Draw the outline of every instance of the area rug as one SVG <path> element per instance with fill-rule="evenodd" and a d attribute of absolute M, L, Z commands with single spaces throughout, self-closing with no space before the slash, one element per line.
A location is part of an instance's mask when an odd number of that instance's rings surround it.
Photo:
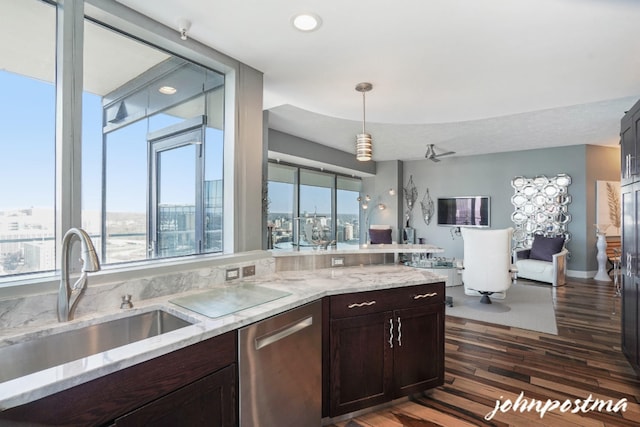
<path fill-rule="evenodd" d="M 446 297 L 453 297 L 453 307 L 446 307 L 446 315 L 536 331 L 556 335 L 558 334 L 552 296 L 552 288 L 549 286 L 533 284 L 529 282 L 519 280 L 518 283 L 512 285 L 509 289 L 504 300 L 492 299 L 492 304 L 479 304 L 479 296 L 465 296 L 464 291 L 464 286 L 446 287 Z"/>

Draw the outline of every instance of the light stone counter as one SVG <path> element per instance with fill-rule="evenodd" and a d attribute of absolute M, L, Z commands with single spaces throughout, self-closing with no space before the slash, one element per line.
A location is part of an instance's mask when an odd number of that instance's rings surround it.
<path fill-rule="evenodd" d="M 225 316 L 213 319 L 183 308 L 169 302 L 173 298 L 206 291 L 202 289 L 142 301 L 132 309 L 98 313 L 92 316 L 86 316 L 70 322 L 30 331 L 31 335 L 41 336 L 51 333 L 62 332 L 82 325 L 93 324 L 141 312 L 161 309 L 195 323 L 194 324 L 165 334 L 140 341 L 18 378 L 0 383 L 0 409 L 6 409 L 23 404 L 168 353 L 187 346 L 242 327 L 326 296 L 346 293 L 384 289 L 444 281 L 444 277 L 419 269 L 395 265 L 381 265 L 361 267 L 346 267 L 308 271 L 290 271 L 258 276 L 232 282 L 226 286 L 258 285 L 288 292 L 288 296 Z M 0 331 L 0 348 L 23 339 L 14 329 Z"/>
<path fill-rule="evenodd" d="M 317 255 L 322 255 L 361 254 L 380 254 L 391 253 L 395 254 L 404 253 L 443 253 L 445 249 L 429 244 L 365 244 L 357 247 L 345 249 L 320 249 L 316 250 L 312 249 L 298 250 L 276 250 L 272 251 L 273 257 L 304 256 Z"/>

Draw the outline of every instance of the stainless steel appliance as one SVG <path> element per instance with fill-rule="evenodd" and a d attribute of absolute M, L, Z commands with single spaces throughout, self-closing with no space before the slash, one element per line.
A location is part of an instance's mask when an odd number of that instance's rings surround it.
<path fill-rule="evenodd" d="M 309 427 L 321 425 L 321 372 L 322 368 L 321 355 L 321 302 L 317 301 L 251 325 L 239 330 L 240 415 L 240 427 Z"/>

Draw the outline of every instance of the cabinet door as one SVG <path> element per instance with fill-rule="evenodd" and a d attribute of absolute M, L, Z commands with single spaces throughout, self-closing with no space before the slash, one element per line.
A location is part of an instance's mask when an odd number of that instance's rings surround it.
<path fill-rule="evenodd" d="M 230 427 L 236 425 L 236 406 L 235 365 L 231 365 L 150 403 L 116 420 L 114 425 L 118 427 L 151 425 L 155 427 L 192 426 L 201 426 Z"/>
<path fill-rule="evenodd" d="M 391 384 L 393 364 L 391 345 L 395 346 L 395 335 L 392 340 L 391 332 L 394 328 L 391 317 L 392 312 L 381 312 L 360 316 L 330 320 L 330 354 L 331 364 L 330 381 L 330 399 L 329 416 L 334 416 L 354 411 L 389 401 L 391 397 Z"/>
<path fill-rule="evenodd" d="M 393 319 L 396 325 L 396 345 L 394 349 L 394 398 L 404 396 L 443 384 L 444 380 L 444 304 L 431 304 L 422 307 L 398 310 L 394 311 Z"/>
<path fill-rule="evenodd" d="M 633 278 L 625 277 L 623 281 L 621 323 L 622 321 L 622 351 L 635 369 L 638 365 L 638 282 Z"/>
<path fill-rule="evenodd" d="M 622 256 L 621 262 L 623 283 L 621 323 L 622 333 L 622 351 L 635 369 L 639 370 L 639 352 L 638 338 L 640 317 L 638 315 L 639 281 L 640 281 L 638 249 L 640 227 L 637 226 L 637 222 L 640 217 L 640 184 L 636 183 L 631 185 L 623 186 L 621 190 L 622 194 L 621 212 L 622 216 L 622 234 L 621 238 Z"/>
<path fill-rule="evenodd" d="M 620 146 L 621 164 L 621 185 L 626 185 L 632 183 L 636 175 L 636 167 L 637 163 L 636 158 L 636 134 L 635 123 L 632 116 L 628 114 L 621 120 Z"/>

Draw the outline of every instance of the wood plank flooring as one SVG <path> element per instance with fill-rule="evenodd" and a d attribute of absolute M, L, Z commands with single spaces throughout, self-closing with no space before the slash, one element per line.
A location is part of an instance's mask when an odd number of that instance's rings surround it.
<path fill-rule="evenodd" d="M 381 410 L 331 425 L 331 427 L 354 427 L 521 426 L 640 426 L 640 380 L 627 362 L 621 351 L 620 326 L 620 298 L 614 296 L 613 284 L 598 282 L 588 279 L 570 279 L 567 285 L 553 289 L 557 323 L 559 332 L 557 336 L 447 316 L 445 323 L 445 385 Z M 484 416 L 493 411 L 498 399 L 515 401 L 522 391 L 525 399 L 535 399 L 546 403 L 547 399 L 563 401 L 593 397 L 618 403 L 622 398 L 627 399 L 626 411 L 617 413 L 593 410 L 581 413 L 562 412 L 558 409 L 548 412 L 541 418 L 539 412 L 514 410 L 498 411 L 489 422 Z"/>

